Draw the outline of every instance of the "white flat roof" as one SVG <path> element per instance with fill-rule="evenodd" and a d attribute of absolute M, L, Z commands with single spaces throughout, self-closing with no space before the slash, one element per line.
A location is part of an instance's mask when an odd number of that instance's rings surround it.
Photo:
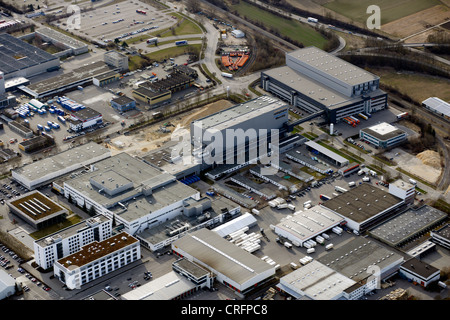
<path fill-rule="evenodd" d="M 288 216 L 275 226 L 291 234 L 292 234 L 301 241 L 306 240 L 331 228 L 337 225 L 345 219 L 327 209 L 319 206 L 314 206 L 304 211 L 297 211 L 292 216 Z"/>
<path fill-rule="evenodd" d="M 395 131 L 398 130 L 396 127 L 388 123 L 384 122 L 383 122 L 381 123 L 380 123 L 370 127 L 368 128 L 370 129 L 377 133 L 381 135 L 386 135 Z"/>
<path fill-rule="evenodd" d="M 317 300 L 332 300 L 339 296 L 347 289 L 355 284 L 356 282 L 339 273 L 319 262 L 315 260 L 301 267 L 285 276 L 280 279 L 280 284 L 303 295 L 306 295 L 312 299 Z"/>
<path fill-rule="evenodd" d="M 430 108 L 445 115 L 450 116 L 450 104 L 437 97 L 430 97 L 423 101 L 422 103 L 427 105 Z"/>

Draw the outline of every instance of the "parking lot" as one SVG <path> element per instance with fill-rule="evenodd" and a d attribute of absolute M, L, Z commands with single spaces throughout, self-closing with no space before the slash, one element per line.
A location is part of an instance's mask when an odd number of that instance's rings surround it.
<path fill-rule="evenodd" d="M 137 1 L 128 0 L 95 9 L 82 14 L 80 24 L 81 30 L 73 30 L 76 35 L 85 36 L 106 42 L 112 41 L 118 37 L 122 40 L 127 40 L 131 37 L 143 33 L 156 31 L 160 29 L 165 29 L 174 25 L 177 20 L 155 8 L 147 4 Z M 69 29 L 64 18 L 54 24 L 64 30 Z M 137 13 L 136 10 L 141 10 L 146 12 L 146 14 Z M 124 33 L 131 33 L 125 36 Z M 114 28 L 110 27 L 114 24 Z M 142 30 L 145 27 L 146 31 Z"/>

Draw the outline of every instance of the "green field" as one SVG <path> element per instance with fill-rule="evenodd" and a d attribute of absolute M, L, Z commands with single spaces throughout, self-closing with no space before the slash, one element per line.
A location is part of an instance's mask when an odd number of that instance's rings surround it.
<path fill-rule="evenodd" d="M 284 35 L 294 40 L 301 42 L 305 47 L 310 46 L 314 46 L 323 49 L 327 43 L 327 39 L 314 29 L 297 21 L 286 19 L 259 8 L 241 0 L 239 4 L 231 6 L 231 10 L 235 10 L 240 14 L 242 18 L 246 17 L 254 21 L 259 21 L 266 27 L 269 32 L 272 29 L 277 30 L 282 35 Z"/>
<path fill-rule="evenodd" d="M 199 44 L 195 44 L 191 45 L 172 47 L 147 54 L 146 56 L 154 60 L 158 61 L 172 57 L 174 57 L 190 52 L 196 53 L 198 55 L 200 54 L 201 46 L 203 45 Z"/>
<path fill-rule="evenodd" d="M 353 0 L 335 0 L 323 5 L 325 7 L 351 19 L 358 22 L 365 23 L 371 14 L 366 13 L 367 8 L 371 5 L 376 5 L 380 7 L 381 15 L 381 23 L 382 25 L 387 23 L 423 10 L 442 3 L 438 0 L 379 0 L 375 1 L 371 0 L 361 0 L 357 1 Z"/>

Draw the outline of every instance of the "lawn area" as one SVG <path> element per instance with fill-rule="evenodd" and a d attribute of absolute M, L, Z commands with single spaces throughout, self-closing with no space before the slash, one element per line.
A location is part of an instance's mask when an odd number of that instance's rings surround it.
<path fill-rule="evenodd" d="M 231 6 L 231 10 L 236 10 L 241 16 L 243 18 L 247 17 L 252 20 L 261 22 L 269 30 L 271 29 L 278 30 L 280 34 L 284 35 L 294 40 L 301 42 L 306 47 L 312 45 L 322 49 L 326 46 L 327 40 L 318 32 L 312 28 L 295 20 L 289 20 L 266 11 L 243 1 L 239 1 L 241 3 Z"/>
<path fill-rule="evenodd" d="M 194 45 L 189 45 L 172 47 L 164 49 L 154 52 L 147 54 L 146 56 L 154 60 L 158 61 L 172 57 L 174 57 L 182 55 L 188 53 L 188 52 L 197 54 L 199 57 L 202 44 L 192 44 Z"/>
<path fill-rule="evenodd" d="M 411 74 L 404 72 L 398 74 L 395 70 L 388 68 L 390 69 L 370 69 L 370 71 L 379 76 L 382 85 L 384 84 L 394 88 L 400 92 L 409 96 L 414 100 L 420 103 L 429 97 L 436 96 L 445 101 L 450 101 L 450 80 L 431 76 L 423 74 Z"/>
<path fill-rule="evenodd" d="M 166 44 L 170 44 L 170 43 L 174 44 L 177 40 L 170 40 L 166 41 L 162 41 L 158 42 L 158 46 L 161 46 Z M 193 38 L 187 38 L 188 42 L 193 41 L 197 41 L 202 40 L 202 37 L 195 37 Z M 157 47 L 153 44 L 149 45 L 146 46 L 148 47 Z"/>
<path fill-rule="evenodd" d="M 82 221 L 81 217 L 77 215 L 73 215 L 65 221 L 48 227 L 41 230 L 36 231 L 32 233 L 30 233 L 30 236 L 35 239 L 40 239 L 46 236 L 56 232 L 62 229 L 69 227 Z"/>
<path fill-rule="evenodd" d="M 438 0 L 398 0 L 394 1 L 390 0 L 379 0 L 374 2 L 373 0 L 361 0 L 357 1 L 351 0 L 335 0 L 322 5 L 325 7 L 351 19 L 365 24 L 367 19 L 372 15 L 365 12 L 370 5 L 376 5 L 380 7 L 381 23 L 382 25 L 387 23 L 437 5 L 442 3 Z"/>
<path fill-rule="evenodd" d="M 143 68 L 146 61 L 146 60 L 141 57 L 137 55 L 135 56 L 129 56 L 129 70 L 132 71 Z"/>

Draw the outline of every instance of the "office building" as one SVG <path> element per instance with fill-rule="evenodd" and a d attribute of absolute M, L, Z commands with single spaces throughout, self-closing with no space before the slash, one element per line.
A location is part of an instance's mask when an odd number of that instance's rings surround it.
<path fill-rule="evenodd" d="M 92 80 L 93 84 L 99 87 L 102 87 L 112 83 L 119 80 L 121 78 L 121 74 L 116 70 L 112 70 L 101 74 L 94 76 Z"/>
<path fill-rule="evenodd" d="M 128 70 L 128 57 L 125 55 L 117 51 L 112 50 L 110 51 L 105 52 L 104 57 L 104 62 L 109 65 L 117 69 L 122 72 Z"/>
<path fill-rule="evenodd" d="M 84 285 L 127 265 L 128 265 L 141 258 L 139 241 L 124 231 L 102 241 L 94 241 L 89 244 L 84 246 L 78 251 L 70 255 L 58 260 L 54 264 L 54 276 L 67 286 L 68 289 L 79 289 Z"/>
<path fill-rule="evenodd" d="M 367 141 L 373 145 L 377 148 L 385 149 L 393 147 L 399 145 L 407 140 L 407 135 L 405 131 L 401 130 L 390 124 L 383 122 L 370 127 L 364 128 L 360 130 L 360 139 Z"/>
<path fill-rule="evenodd" d="M 101 124 L 103 121 L 102 114 L 93 109 L 89 107 L 84 107 L 86 108 L 71 113 L 68 121 L 70 129 L 76 132 L 81 131 L 90 127 Z"/>
<path fill-rule="evenodd" d="M 80 250 L 80 248 L 94 241 L 102 241 L 108 238 L 112 235 L 112 220 L 109 219 L 101 215 L 96 216 L 88 219 L 44 237 L 35 241 L 34 242 L 34 252 L 35 262 L 44 270 L 52 267 L 55 261 L 59 260 Z"/>
<path fill-rule="evenodd" d="M 406 182 L 400 179 L 397 180 L 389 184 L 389 193 L 399 198 L 404 200 L 406 204 L 407 203 L 413 204 L 416 192 L 415 189 L 415 185 L 412 184 L 408 182 Z"/>
<path fill-rule="evenodd" d="M 111 151 L 104 147 L 93 142 L 89 142 L 89 143 L 69 149 L 60 153 L 12 170 L 12 178 L 25 187 L 29 189 L 33 189 L 50 183 L 54 180 L 75 170 L 86 167 L 98 161 L 102 160 L 111 156 Z"/>
<path fill-rule="evenodd" d="M 330 123 L 340 122 L 343 118 L 360 113 L 374 113 L 387 107 L 387 94 L 379 89 L 379 77 L 315 47 L 307 47 L 286 54 L 286 65 L 266 71 L 261 72 L 261 87 L 268 92 L 309 113 L 316 113 L 323 112 Z"/>
<path fill-rule="evenodd" d="M 450 224 L 447 224 L 436 230 L 431 231 L 431 237 L 433 242 L 445 248 L 450 249 Z"/>
<path fill-rule="evenodd" d="M 271 265 L 223 238 L 215 232 L 207 229 L 201 229 L 186 235 L 180 239 L 172 243 L 172 249 L 175 254 L 199 265 L 215 274 L 217 281 L 230 288 L 238 294 L 244 296 L 249 293 L 252 289 L 256 289 L 275 274 L 275 267 Z"/>

